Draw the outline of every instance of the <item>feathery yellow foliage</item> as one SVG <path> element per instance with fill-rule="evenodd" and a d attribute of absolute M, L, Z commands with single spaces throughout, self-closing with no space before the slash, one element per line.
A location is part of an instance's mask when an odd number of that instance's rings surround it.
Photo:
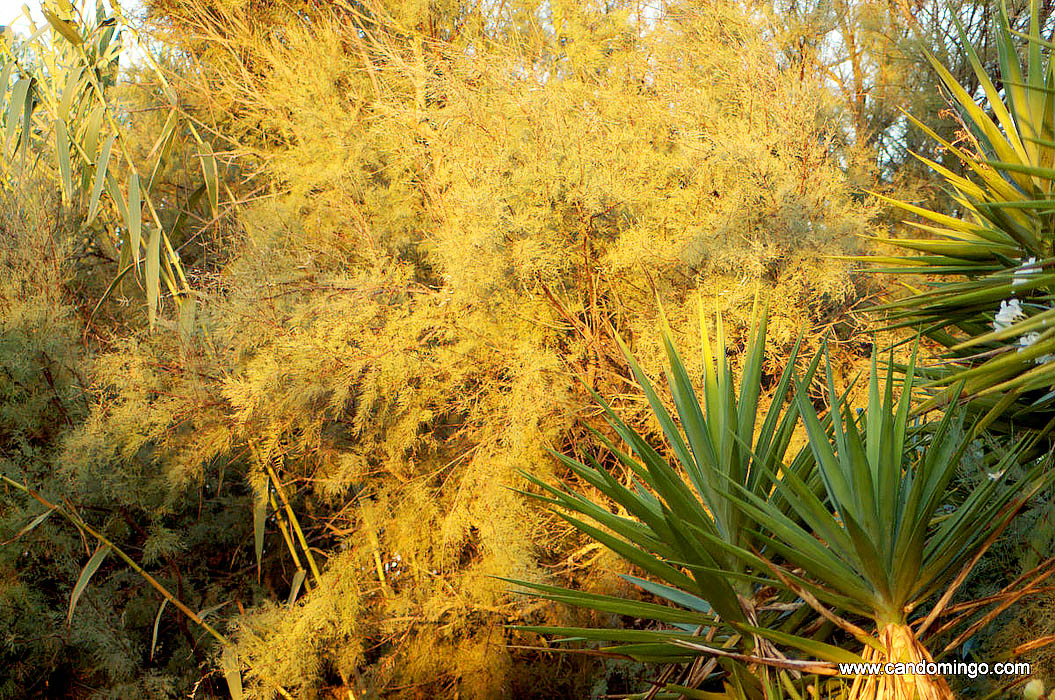
<path fill-rule="evenodd" d="M 661 16 L 644 17 L 632 7 L 569 2 L 466 8 L 445 3 L 261 3 L 238 0 L 152 1 L 153 16 L 195 61 L 193 72 L 173 78 L 203 121 L 227 138 L 243 172 L 256 172 L 271 194 L 240 207 L 241 237 L 227 257 L 216 291 L 202 295 L 198 329 L 186 345 L 162 336 L 125 341 L 95 362 L 92 416 L 67 443 L 68 460 L 79 479 L 96 479 L 115 497 L 168 508 L 188 486 L 228 488 L 239 473 L 264 484 L 263 462 L 274 466 L 323 573 L 291 608 L 263 602 L 236 620 L 249 697 L 269 697 L 278 685 L 302 698 L 339 686 L 402 697 L 536 697 L 583 693 L 531 669 L 535 656 L 506 648 L 508 621 L 559 619 L 569 613 L 512 600 L 494 576 L 577 581 L 598 590 L 614 585 L 615 559 L 584 550 L 566 527 L 516 494 L 518 467 L 543 477 L 555 467 L 543 449 L 579 450 L 583 427 L 596 417 L 586 386 L 600 390 L 640 423 L 647 413 L 613 340 L 616 332 L 630 341 L 649 372 L 661 367 L 655 327 L 657 294 L 676 328 L 688 328 L 699 297 L 720 308 L 735 343 L 756 294 L 773 306 L 773 352 L 788 349 L 803 328 L 811 345 L 865 292 L 846 264 L 822 256 L 849 252 L 876 210 L 854 198 L 844 168 L 855 159 L 832 139 L 833 106 L 815 81 L 782 64 L 764 18 L 719 3 L 675 3 Z M 265 546 L 289 561 L 279 523 L 268 521 Z M 155 491 L 127 488 L 148 473 L 159 483 Z M 288 582 L 275 572 L 264 582 L 281 597 Z"/>

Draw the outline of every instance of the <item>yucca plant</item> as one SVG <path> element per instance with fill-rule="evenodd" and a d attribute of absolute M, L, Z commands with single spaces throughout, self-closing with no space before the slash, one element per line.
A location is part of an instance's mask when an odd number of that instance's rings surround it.
<path fill-rule="evenodd" d="M 1051 479 L 1047 465 L 1034 462 L 1019 481 L 984 480 L 961 500 L 953 502 L 949 485 L 974 432 L 965 429 L 965 411 L 951 409 L 939 421 L 912 426 L 912 392 L 915 385 L 915 351 L 907 370 L 894 368 L 893 357 L 882 381 L 873 355 L 867 406 L 858 412 L 835 388 L 829 363 L 826 379 L 832 411 L 816 411 L 806 391 L 820 358 L 813 359 L 802 381 L 793 380 L 794 361 L 782 372 L 770 409 L 759 427 L 756 421 L 766 316 L 747 346 L 742 383 L 737 395 L 719 324 L 717 359 L 713 357 L 704 332 L 703 398 L 699 401 L 667 330 L 663 336 L 669 362 L 668 381 L 681 428 L 625 346 L 629 364 L 666 436 L 676 467 L 600 400 L 610 425 L 629 446 L 629 454 L 598 434 L 598 438 L 628 471 L 628 486 L 593 459 L 589 466 L 563 455 L 556 456 L 572 471 L 627 511 L 624 517 L 566 487 L 554 487 L 526 474 L 563 519 L 641 569 L 652 578 L 624 577 L 665 604 L 585 593 L 524 581 L 510 581 L 545 599 L 653 622 L 650 629 L 521 627 L 538 633 L 563 635 L 566 641 L 600 640 L 611 643 L 602 650 L 643 661 L 691 664 L 678 680 L 665 676 L 660 686 L 671 692 L 698 687 L 722 669 L 727 697 L 765 697 L 771 685 L 790 683 L 789 671 L 836 675 L 835 662 L 889 661 L 911 663 L 932 660 L 921 639 L 981 554 L 1019 506 Z M 942 698 L 951 696 L 941 677 L 858 677 L 837 695 L 853 698 Z M 862 655 L 817 638 L 819 618 L 864 647 Z M 801 415 L 809 445 L 786 462 L 789 441 Z M 999 457 L 998 472 L 1016 463 L 1024 446 L 1020 444 Z M 918 615 L 934 596 L 940 597 L 923 618 Z"/>
<path fill-rule="evenodd" d="M 832 430 L 826 430 L 800 383 L 796 397 L 826 495 L 822 499 L 791 469 L 774 481 L 776 490 L 790 502 L 797 521 L 767 499 L 734 485 L 739 504 L 758 529 L 756 535 L 766 546 L 758 553 L 743 552 L 746 561 L 767 561 L 778 578 L 816 606 L 865 645 L 863 656 L 870 661 L 915 663 L 932 660 L 921 638 L 987 546 L 1015 512 L 1014 498 L 1019 506 L 1051 480 L 1050 463 L 1035 461 L 1020 480 L 1010 484 L 1001 479 L 985 479 L 960 501 L 950 502 L 948 489 L 974 432 L 964 426 L 964 410 L 948 410 L 939 421 L 910 430 L 911 399 L 915 378 L 915 351 L 903 375 L 891 360 L 882 382 L 873 353 L 867 408 L 857 413 L 847 401 L 834 402 Z M 887 676 L 860 677 L 851 687 L 851 698 L 946 698 L 952 695 L 941 676 Z M 997 473 L 1016 463 L 1023 448 L 1022 443 L 1000 456 Z M 873 622 L 875 631 L 867 634 L 851 617 L 864 618 Z M 915 616 L 934 597 L 940 597 L 924 616 Z M 827 375 L 829 395 L 836 396 L 829 364 Z"/>
<path fill-rule="evenodd" d="M 1050 57 L 1051 43 L 1040 36 L 1040 15 L 1034 0 L 1029 34 L 1012 30 L 1005 7 L 997 14 L 998 30 L 994 33 L 998 46 L 1001 89 L 994 84 L 962 30 L 959 36 L 985 95 L 988 111 L 982 107 L 934 57 L 927 56 L 956 105 L 965 129 L 963 146 L 947 142 L 909 115 L 911 120 L 963 163 L 966 173 L 962 176 L 927 158 L 916 156 L 941 175 L 955 202 L 958 212 L 935 212 L 906 202 L 887 200 L 919 219 L 907 223 L 924 232 L 925 236 L 877 240 L 912 252 L 904 256 L 870 256 L 874 270 L 899 275 L 922 275 L 927 279 L 918 287 L 905 285 L 910 293 L 883 306 L 893 326 L 918 326 L 923 334 L 946 348 L 949 363 L 921 371 L 938 390 L 927 408 L 947 402 L 961 382 L 973 409 L 986 413 L 986 423 L 998 419 L 1006 427 L 1010 421 L 1044 430 L 1055 415 L 1055 313 L 1055 75 Z M 1026 66 L 1021 65 L 1017 38 L 1025 39 Z"/>
<path fill-rule="evenodd" d="M 663 342 L 669 364 L 667 379 L 679 422 L 675 422 L 653 385 L 625 346 L 624 352 L 674 455 L 674 465 L 597 396 L 609 424 L 630 449 L 621 448 L 598 433 L 597 438 L 627 471 L 623 478 L 589 457 L 589 464 L 554 453 L 571 471 L 625 509 L 625 517 L 568 489 L 551 486 L 528 474 L 523 475 L 548 495 L 534 495 L 556 507 L 560 517 L 620 555 L 652 578 L 623 577 L 661 602 L 646 602 L 574 591 L 526 581 L 511 581 L 546 599 L 652 621 L 650 630 L 526 627 L 521 629 L 613 643 L 604 650 L 642 661 L 689 664 L 679 679 L 670 677 L 663 684 L 671 689 L 697 686 L 718 670 L 716 658 L 726 662 L 730 690 L 761 698 L 764 684 L 778 682 L 763 673 L 760 679 L 742 672 L 744 663 L 805 671 L 817 668 L 817 664 L 788 658 L 777 645 L 789 640 L 812 657 L 833 661 L 854 661 L 858 656 L 795 634 L 817 618 L 814 612 L 790 595 L 756 584 L 770 573 L 739 554 L 765 545 L 768 540 L 746 517 L 727 487 L 733 483 L 793 521 L 796 517 L 787 499 L 773 488 L 777 472 L 793 473 L 806 488 L 823 493 L 807 449 L 786 460 L 800 407 L 789 401 L 798 343 L 773 392 L 770 410 L 758 420 L 767 319 L 763 312 L 747 344 L 739 390 L 726 352 L 723 326 L 718 318 L 716 349 L 712 350 L 701 312 L 703 400 L 699 400 L 664 321 Z M 816 358 L 805 371 L 808 380 L 817 368 Z"/>

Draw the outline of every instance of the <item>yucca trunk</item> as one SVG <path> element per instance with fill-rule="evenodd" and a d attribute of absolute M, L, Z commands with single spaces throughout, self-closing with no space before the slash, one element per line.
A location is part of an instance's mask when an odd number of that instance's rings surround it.
<path fill-rule="evenodd" d="M 850 700 L 953 700 L 954 696 L 944 677 L 940 675 L 893 675 L 882 675 L 860 676 L 854 680 L 849 696 Z M 933 658 L 919 641 L 910 627 L 902 623 L 889 623 L 880 629 L 879 640 L 885 650 L 881 651 L 868 646 L 862 655 L 866 663 L 885 664 L 889 662 L 911 664 L 932 662 Z"/>

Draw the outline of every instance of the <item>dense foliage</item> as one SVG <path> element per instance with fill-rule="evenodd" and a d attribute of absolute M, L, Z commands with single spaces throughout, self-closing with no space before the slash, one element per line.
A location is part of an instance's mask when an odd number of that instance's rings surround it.
<path fill-rule="evenodd" d="M 681 1 L 648 8 L 633 3 L 533 2 L 478 3 L 149 0 L 143 18 L 129 18 L 114 4 L 48 2 L 48 23 L 37 37 L 6 37 L 3 190 L 0 196 L 0 472 L 6 479 L 0 506 L 1 697 L 570 697 L 639 692 L 655 669 L 598 656 L 553 654 L 532 628 L 628 629 L 651 624 L 608 608 L 575 609 L 511 591 L 509 579 L 660 605 L 637 568 L 522 492 L 565 480 L 593 499 L 627 474 L 590 431 L 659 445 L 671 432 L 659 407 L 684 397 L 641 394 L 679 346 L 697 350 L 707 341 L 688 332 L 701 301 L 725 318 L 723 388 L 742 370 L 753 382 L 735 441 L 716 423 L 712 438 L 738 458 L 765 499 L 784 456 L 808 472 L 820 438 L 795 427 L 799 414 L 836 405 L 833 395 L 892 333 L 864 334 L 861 308 L 886 282 L 854 270 L 861 234 L 896 235 L 894 210 L 863 190 L 945 206 L 926 169 L 906 165 L 910 146 L 959 174 L 959 152 L 937 153 L 893 108 L 904 105 L 950 141 L 957 122 L 940 118 L 920 48 L 948 27 L 947 14 L 869 3 L 813 8 Z M 729 599 L 760 592 L 744 578 L 765 573 L 742 554 L 763 541 L 745 531 L 738 499 L 710 494 L 728 522 Z M 754 413 L 787 416 L 762 480 L 750 454 Z M 796 356 L 813 357 L 827 337 L 831 386 L 792 382 Z M 936 52 L 963 81 L 976 73 L 943 38 Z M 679 386 L 715 380 L 711 366 L 688 362 Z M 948 469 L 941 476 L 954 506 L 970 491 Z M 998 590 L 1022 571 L 982 564 Z M 761 344 L 751 311 L 756 300 L 770 309 Z M 119 75 L 107 72 L 130 45 L 138 62 Z M 985 12 L 967 28 L 973 38 L 990 35 Z M 726 612 L 758 621 L 745 598 Z M 610 425 L 596 407 L 599 394 L 619 419 Z M 655 332 L 663 307 L 671 338 Z M 981 468 L 967 456 L 965 485 Z"/>

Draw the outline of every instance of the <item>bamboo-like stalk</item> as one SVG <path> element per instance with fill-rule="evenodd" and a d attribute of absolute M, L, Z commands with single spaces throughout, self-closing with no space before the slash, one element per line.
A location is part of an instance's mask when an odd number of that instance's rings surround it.
<path fill-rule="evenodd" d="M 276 500 L 273 493 L 269 493 L 269 500 L 279 522 L 279 528 L 295 566 L 299 571 L 304 569 L 299 556 L 297 553 L 295 544 L 290 535 L 291 528 Z M 307 581 L 312 586 L 318 586 L 314 581 Z"/>
<path fill-rule="evenodd" d="M 42 60 L 49 73 L 47 77 L 41 75 L 40 71 L 26 70 L 7 42 L 0 42 L 5 61 L 18 68 L 20 72 L 34 78 L 34 91 L 41 96 L 45 114 L 53 121 L 66 118 L 59 106 L 61 102 L 56 81 L 73 70 L 83 71 L 87 87 L 79 91 L 91 103 L 97 103 L 116 144 L 119 156 L 131 173 L 138 177 L 139 173 L 125 134 L 114 113 L 114 109 L 94 71 L 94 65 L 86 49 L 93 35 L 80 42 L 69 40 L 52 44 L 49 51 L 44 51 Z M 144 188 L 140 193 L 143 216 L 149 219 L 157 229 L 162 250 L 159 261 L 158 279 L 163 280 L 178 309 L 191 291 L 180 257 L 162 223 L 158 208 L 150 191 Z M 133 36 L 143 50 L 143 54 L 150 68 L 161 84 L 171 112 L 183 117 L 182 122 L 200 148 L 204 149 L 208 147 L 189 115 L 179 108 L 178 100 L 162 69 L 116 1 L 111 0 L 112 17 Z M 78 139 L 71 138 L 67 146 L 79 163 L 90 167 L 95 164 Z M 211 174 L 206 168 L 205 177 L 207 185 L 214 194 L 219 192 L 220 186 L 214 168 Z M 88 27 L 79 8 L 73 7 L 78 17 L 71 30 L 79 34 L 82 27 Z M 70 57 L 75 65 L 61 71 L 55 57 Z M 149 255 L 149 241 L 145 236 L 140 242 Z M 131 256 L 138 264 L 138 250 Z M 215 204 L 214 198 L 210 197 L 211 204 Z M 49 17 L 53 31 L 55 26 Z"/>
<path fill-rule="evenodd" d="M 178 256 L 173 249 L 148 191 L 143 191 L 141 195 L 153 220 L 159 231 L 166 249 L 165 263 L 170 269 L 166 269 L 165 282 L 179 305 L 179 295 L 190 292 L 189 284 L 182 269 Z M 96 79 L 89 59 L 82 45 L 78 45 L 77 49 L 88 80 L 92 88 L 91 92 L 102 108 L 104 117 L 116 137 L 115 141 L 130 171 L 139 174 L 123 136 L 123 132 L 113 116 L 103 90 Z M 76 139 L 71 139 L 70 143 L 85 163 L 92 166 L 93 162 Z M 17 58 L 5 42 L 0 42 L 9 60 L 19 66 Z M 172 273 L 172 269 L 178 274 L 181 289 L 177 289 L 176 278 Z M 38 81 L 38 84 L 51 84 L 47 81 Z M 141 243 L 146 247 L 146 240 Z"/>
<path fill-rule="evenodd" d="M 9 485 L 21 491 L 46 507 L 60 513 L 81 530 L 91 535 L 102 544 L 111 548 L 114 553 L 142 577 L 176 608 L 201 627 L 223 645 L 231 645 L 230 641 L 201 618 L 193 611 L 171 593 L 159 582 L 139 565 L 128 555 L 102 534 L 89 525 L 73 512 L 57 504 L 52 503 L 35 491 L 4 475 L 0 474 L 0 480 Z"/>
<path fill-rule="evenodd" d="M 384 571 L 383 563 L 380 556 L 380 543 L 374 523 L 368 508 L 364 508 L 361 497 L 358 497 L 360 512 L 363 518 L 371 545 L 372 551 L 372 556 L 381 586 L 386 595 L 390 593 L 387 578 Z"/>
<path fill-rule="evenodd" d="M 321 574 L 316 564 L 303 531 L 286 495 L 283 487 L 273 466 L 268 462 L 265 466 L 273 485 L 281 500 L 289 520 L 292 525 L 300 545 L 303 550 L 316 584 L 321 586 Z"/>

